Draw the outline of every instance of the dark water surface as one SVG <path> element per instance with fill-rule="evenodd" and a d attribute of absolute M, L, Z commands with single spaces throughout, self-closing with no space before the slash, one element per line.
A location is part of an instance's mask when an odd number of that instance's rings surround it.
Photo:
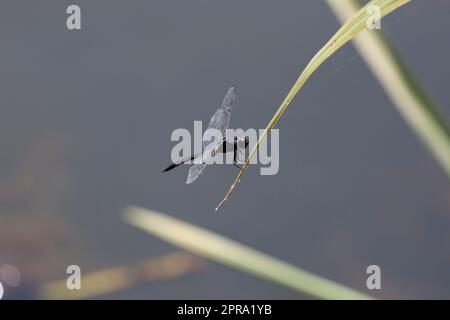
<path fill-rule="evenodd" d="M 175 248 L 124 223 L 119 213 L 128 203 L 158 210 L 217 232 L 306 269 L 365 292 L 366 266 L 377 263 L 382 269 L 382 290 L 371 294 L 384 298 L 450 298 L 450 183 L 442 170 L 406 125 L 374 77 L 350 44 L 341 50 L 314 75 L 280 121 L 280 172 L 274 176 L 260 176 L 257 166 L 250 168 L 233 196 L 218 215 L 212 211 L 237 173 L 231 166 L 214 166 L 193 185 L 185 185 L 187 167 L 163 175 L 160 171 L 170 159 L 172 129 L 193 127 L 193 120 L 209 120 L 229 85 L 237 85 L 237 102 L 229 125 L 234 128 L 264 128 L 303 67 L 339 25 L 325 2 L 312 0 L 148 1 L 77 1 L 82 10 L 82 31 L 68 31 L 65 27 L 67 1 L 41 1 L 3 0 L 0 11 L 0 147 L 0 218 L 14 226 L 0 231 L 5 243 L 0 249 L 10 259 L 25 262 L 34 279 L 63 279 L 66 264 L 78 264 L 86 271 L 117 265 L 132 264 L 146 258 L 167 254 Z M 449 121 L 450 41 L 450 2 L 434 0 L 434 6 L 419 0 L 405 6 L 382 21 L 382 26 Z M 175 279 L 140 285 L 102 298 L 298 298 L 297 293 L 212 263 L 205 270 Z"/>

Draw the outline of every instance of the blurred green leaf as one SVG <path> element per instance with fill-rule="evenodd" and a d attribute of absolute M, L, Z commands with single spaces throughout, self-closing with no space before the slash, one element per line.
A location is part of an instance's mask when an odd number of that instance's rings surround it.
<path fill-rule="evenodd" d="M 415 79 L 386 37 L 380 32 L 376 30 L 364 30 L 353 41 L 360 54 L 406 122 L 420 138 L 434 156 L 448 176 L 450 177 L 450 133 L 446 122 L 439 114 L 437 106 Z M 329 5 L 341 21 L 344 22 L 362 8 L 358 0 L 327 0 Z"/>
<path fill-rule="evenodd" d="M 125 210 L 124 215 L 125 220 L 131 224 L 142 229 L 155 236 L 198 255 L 205 257 L 228 266 L 271 281 L 310 296 L 323 299 L 371 299 L 371 297 L 327 279 L 320 277 L 273 257 L 214 233 L 155 211 L 134 207 L 130 207 Z"/>

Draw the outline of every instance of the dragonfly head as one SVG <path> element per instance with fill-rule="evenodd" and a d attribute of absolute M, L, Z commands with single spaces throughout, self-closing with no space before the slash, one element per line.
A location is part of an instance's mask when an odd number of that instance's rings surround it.
<path fill-rule="evenodd" d="M 247 149 L 249 145 L 249 138 L 247 137 L 241 137 L 237 139 L 238 148 L 241 149 Z"/>

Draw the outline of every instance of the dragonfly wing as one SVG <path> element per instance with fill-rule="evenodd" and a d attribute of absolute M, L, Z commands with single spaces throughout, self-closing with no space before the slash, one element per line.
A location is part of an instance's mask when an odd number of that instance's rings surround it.
<path fill-rule="evenodd" d="M 194 164 L 194 165 L 190 167 L 187 179 L 186 184 L 189 184 L 195 181 L 203 172 L 207 165 L 206 163 L 201 163 L 203 164 Z"/>
<path fill-rule="evenodd" d="M 212 117 L 209 122 L 208 129 L 217 129 L 221 131 L 223 139 L 226 137 L 226 129 L 228 128 L 231 112 L 232 106 L 235 100 L 235 91 L 236 91 L 234 86 L 229 88 L 229 89 L 223 101 L 221 106 Z"/>
<path fill-rule="evenodd" d="M 209 124 L 207 129 L 215 129 L 219 130 L 222 134 L 222 139 L 226 138 L 226 130 L 227 130 L 230 118 L 232 106 L 235 100 L 235 87 L 231 86 L 225 96 L 221 106 L 215 113 L 210 120 Z M 214 157 L 211 153 L 214 148 L 215 150 L 217 146 L 223 142 L 223 140 L 219 141 L 203 141 L 203 148 L 202 163 L 191 166 L 186 183 L 189 184 L 195 181 L 203 172 L 209 163 L 211 163 L 207 161 L 210 160 Z"/>

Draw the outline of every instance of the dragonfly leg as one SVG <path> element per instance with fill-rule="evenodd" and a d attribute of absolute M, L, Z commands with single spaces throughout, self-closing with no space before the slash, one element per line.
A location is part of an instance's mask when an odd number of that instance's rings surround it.
<path fill-rule="evenodd" d="M 234 161 L 233 165 L 240 170 L 242 170 L 242 167 L 240 166 L 235 162 Z"/>

